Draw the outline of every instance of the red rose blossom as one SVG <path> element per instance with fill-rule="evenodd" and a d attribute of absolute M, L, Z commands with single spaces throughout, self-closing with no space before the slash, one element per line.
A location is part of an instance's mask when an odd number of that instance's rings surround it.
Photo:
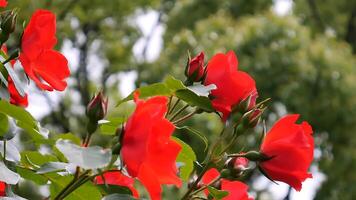
<path fill-rule="evenodd" d="M 8 2 L 5 0 L 0 0 L 0 7 L 6 7 Z"/>
<path fill-rule="evenodd" d="M 134 179 L 127 176 L 126 176 L 119 171 L 114 171 L 112 172 L 107 172 L 102 175 L 95 177 L 95 183 L 99 185 L 101 184 L 116 185 L 126 187 L 130 189 L 134 197 L 138 198 L 139 196 L 137 191 L 134 187 Z M 104 180 L 103 178 L 104 176 Z"/>
<path fill-rule="evenodd" d="M 56 17 L 52 12 L 45 10 L 37 10 L 32 16 L 30 21 L 23 33 L 21 47 L 21 53 L 19 58 L 26 73 L 37 85 L 39 88 L 50 91 L 55 90 L 62 91 L 66 88 L 67 84 L 65 80 L 70 74 L 67 59 L 62 54 L 57 51 L 53 50 L 57 40 L 55 36 L 56 28 Z"/>
<path fill-rule="evenodd" d="M 27 107 L 28 105 L 28 96 L 26 93 L 24 97 L 20 95 L 15 86 L 12 80 L 9 75 L 8 80 L 8 91 L 10 95 L 10 103 L 15 105 L 23 107 Z"/>
<path fill-rule="evenodd" d="M 311 127 L 307 122 L 303 122 L 300 124 L 295 124 L 299 117 L 299 115 L 295 114 L 293 115 L 288 115 L 280 119 L 267 134 L 261 146 L 261 152 L 269 157 L 273 157 L 270 160 L 261 162 L 260 166 L 267 174 L 271 179 L 287 183 L 298 191 L 301 190 L 303 181 L 308 178 L 312 178 L 312 174 L 308 173 L 308 169 L 313 159 L 314 143 L 312 135 L 313 131 Z"/>
<path fill-rule="evenodd" d="M 2 197 L 6 196 L 6 183 L 5 182 L 1 182 L 0 180 L 0 197 Z"/>
<path fill-rule="evenodd" d="M 164 118 L 167 111 L 167 98 L 162 96 L 153 97 L 145 101 L 138 99 L 138 93 L 135 93 L 135 98 L 136 108 L 134 112 L 128 120 L 125 126 L 121 154 L 130 176 L 135 177 L 142 182 L 150 194 L 152 200 L 157 200 L 161 199 L 161 184 L 174 184 L 179 187 L 183 184 L 177 175 L 176 158 L 181 149 L 181 146 L 170 138 L 175 128 L 173 124 Z"/>
<path fill-rule="evenodd" d="M 187 76 L 192 78 L 193 81 L 200 81 L 202 78 L 204 74 L 204 52 L 200 52 L 197 56 L 190 60 L 189 64 L 188 62 Z"/>
<path fill-rule="evenodd" d="M 248 189 L 247 185 L 239 181 L 232 181 L 224 179 L 221 179 L 221 190 L 229 192 L 228 196 L 224 197 L 222 200 L 253 200 L 253 198 L 249 197 L 248 192 L 247 194 Z M 211 168 L 203 175 L 202 180 L 202 184 L 207 185 L 208 185 L 217 178 L 220 174 L 218 170 L 214 168 Z M 208 190 L 204 190 L 205 194 L 208 195 Z"/>
<path fill-rule="evenodd" d="M 212 90 L 211 94 L 213 97 L 212 104 L 216 110 L 223 114 L 223 120 L 225 121 L 231 112 L 231 108 L 239 103 L 250 95 L 257 92 L 255 82 L 250 75 L 244 72 L 238 70 L 238 61 L 234 51 L 230 51 L 226 54 L 218 53 L 210 60 L 207 66 L 207 73 L 204 85 L 216 84 L 217 88 L 218 89 Z"/>

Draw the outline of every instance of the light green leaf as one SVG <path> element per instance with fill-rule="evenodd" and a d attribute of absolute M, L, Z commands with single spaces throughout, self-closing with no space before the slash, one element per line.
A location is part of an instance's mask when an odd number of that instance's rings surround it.
<path fill-rule="evenodd" d="M 154 84 L 143 86 L 137 89 L 139 92 L 139 96 L 140 98 L 144 98 L 159 95 L 167 96 L 171 95 L 171 91 L 168 89 L 164 83 L 154 83 Z M 119 101 L 116 106 L 118 106 L 123 103 L 129 101 L 133 99 L 133 93 L 135 92 L 132 92 L 129 96 Z"/>
<path fill-rule="evenodd" d="M 182 164 L 180 167 L 180 177 L 185 181 L 189 180 L 190 175 L 194 168 L 194 163 L 196 160 L 196 156 L 192 148 L 187 144 L 181 140 L 175 137 L 172 137 L 173 139 L 174 140 L 180 144 L 182 148 L 178 156 L 176 161 L 180 164 Z"/>
<path fill-rule="evenodd" d="M 0 161 L 0 181 L 5 182 L 5 183 L 14 185 L 17 184 L 20 178 L 19 174 L 16 173 L 8 169 L 6 165 L 5 165 L 3 161 Z"/>
<path fill-rule="evenodd" d="M 10 140 L 6 142 L 6 160 L 14 162 L 19 162 L 21 157 L 19 151 L 15 145 L 15 142 L 12 140 Z M 3 157 L 4 153 L 4 141 L 0 141 L 0 151 Z"/>
<path fill-rule="evenodd" d="M 50 162 L 46 163 L 40 167 L 41 168 L 37 170 L 37 174 L 43 174 L 53 172 L 57 172 L 66 170 L 66 169 L 68 165 L 68 163 L 58 162 Z"/>
<path fill-rule="evenodd" d="M 97 146 L 87 147 L 82 147 L 72 143 L 70 141 L 61 139 L 56 142 L 56 146 L 60 152 L 64 155 L 69 162 L 81 167 L 85 169 L 95 169 L 104 167 L 109 164 L 110 160 L 111 160 L 112 154 L 111 150 L 105 150 L 101 147 Z"/>
<path fill-rule="evenodd" d="M 172 91 L 175 92 L 176 90 L 185 89 L 186 89 L 186 87 L 181 81 L 177 79 L 172 76 L 167 76 L 164 81 L 165 84 L 167 88 L 168 88 Z"/>
<path fill-rule="evenodd" d="M 11 66 L 9 62 L 4 65 L 1 63 L 4 62 L 6 59 L 2 56 L 4 55 L 0 55 L 0 61 L 1 61 L 0 65 L 4 66 L 8 73 L 8 74 L 11 78 L 14 84 L 16 89 L 23 98 L 25 96 L 25 92 L 24 90 L 21 82 L 13 68 Z"/>
<path fill-rule="evenodd" d="M 108 118 L 110 119 L 103 121 L 105 120 L 99 121 L 100 126 L 100 130 L 102 134 L 107 135 L 115 135 L 116 131 L 116 129 L 126 121 L 126 118 L 122 117 L 118 117 L 114 118 Z"/>
<path fill-rule="evenodd" d="M 201 96 L 208 97 L 212 89 L 213 90 L 217 88 L 216 85 L 212 84 L 211 84 L 207 86 L 200 84 L 194 84 L 196 85 L 188 86 L 187 88 L 199 96 Z"/>

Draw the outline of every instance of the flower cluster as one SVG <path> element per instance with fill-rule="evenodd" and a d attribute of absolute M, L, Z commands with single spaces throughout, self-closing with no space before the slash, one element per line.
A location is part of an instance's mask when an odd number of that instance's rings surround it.
<path fill-rule="evenodd" d="M 108 114 L 108 99 L 101 90 L 92 99 L 86 108 L 87 134 L 79 145 L 75 135 L 63 135 L 43 139 L 39 133 L 41 129 L 35 121 L 20 121 L 32 119 L 30 114 L 20 108 L 28 105 L 27 95 L 19 83 L 19 79 L 13 68 L 17 65 L 21 65 L 26 75 L 34 82 L 39 89 L 46 91 L 64 91 L 67 86 L 66 80 L 70 75 L 67 59 L 59 52 L 53 49 L 57 43 L 55 14 L 47 10 L 36 10 L 23 31 L 19 50 L 9 53 L 5 44 L 13 31 L 17 20 L 17 10 L 1 13 L 1 47 L 0 86 L 7 89 L 10 98 L 0 97 L 1 104 L 11 108 L 0 112 L 4 122 L 10 117 L 20 122 L 19 127 L 42 139 L 35 141 L 53 148 L 53 159 L 57 162 L 50 162 L 39 165 L 32 162 L 25 153 L 25 159 L 15 159 L 6 157 L 6 152 L 1 155 L 0 170 L 8 175 L 0 175 L 0 196 L 16 196 L 12 191 L 13 185 L 17 184 L 20 175 L 7 168 L 11 162 L 22 170 L 20 174 L 24 179 L 42 175 L 45 183 L 54 185 L 49 198 L 59 200 L 71 195 L 75 191 L 83 191 L 83 184 L 90 188 L 100 187 L 95 198 L 99 199 L 104 195 L 124 195 L 124 199 L 142 197 L 144 192 L 136 187 L 138 182 L 145 188 L 152 200 L 162 200 L 163 185 L 168 185 L 180 188 L 187 185 L 181 200 L 197 199 L 250 200 L 254 198 L 249 193 L 245 173 L 257 170 L 272 181 L 280 181 L 288 184 L 299 192 L 302 188 L 302 182 L 313 176 L 308 171 L 313 159 L 314 144 L 312 127 L 306 122 L 297 123 L 299 114 L 290 114 L 279 119 L 260 141 L 260 146 L 245 152 L 236 152 L 239 137 L 258 125 L 265 110 L 267 100 L 258 102 L 258 92 L 255 81 L 252 76 L 238 68 L 238 59 L 233 51 L 215 54 L 205 65 L 206 56 L 203 51 L 193 58 L 189 56 L 185 71 L 186 81 L 181 81 L 169 76 L 164 82 L 139 88 L 119 103 L 131 100 L 135 102 L 135 108 L 128 118 L 117 120 L 105 119 Z M 203 163 L 197 160 L 193 148 L 181 139 L 177 129 L 186 132 L 191 131 L 205 139 L 199 132 L 181 124 L 195 115 L 205 113 L 214 113 L 219 116 L 224 127 L 218 139 L 209 143 Z M 116 128 L 111 132 L 113 145 L 105 148 L 91 145 L 91 136 L 107 126 Z M 0 136 L 6 151 L 6 142 L 11 137 L 5 134 Z M 9 111 L 21 112 L 27 117 L 22 117 Z M 6 7 L 7 1 L 0 1 L 0 7 Z M 68 170 L 72 165 L 76 166 L 75 170 Z M 109 190 L 113 186 L 119 190 Z"/>

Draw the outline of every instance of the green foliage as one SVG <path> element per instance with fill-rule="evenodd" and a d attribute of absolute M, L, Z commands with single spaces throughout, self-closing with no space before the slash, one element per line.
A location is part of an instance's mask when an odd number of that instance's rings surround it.
<path fill-rule="evenodd" d="M 192 148 L 187 144 L 181 140 L 175 137 L 173 137 L 174 140 L 179 143 L 182 147 L 182 148 L 177 158 L 177 162 L 181 164 L 182 165 L 180 168 L 180 176 L 184 181 L 188 181 L 191 174 L 194 168 L 194 163 L 196 160 L 196 156 Z"/>

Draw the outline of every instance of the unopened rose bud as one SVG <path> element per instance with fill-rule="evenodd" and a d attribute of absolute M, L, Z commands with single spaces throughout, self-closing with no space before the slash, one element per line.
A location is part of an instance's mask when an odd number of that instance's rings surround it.
<path fill-rule="evenodd" d="M 192 59 L 188 60 L 187 66 L 185 72 L 186 75 L 191 82 L 197 82 L 201 81 L 204 75 L 204 52 L 200 52 L 197 56 Z"/>
<path fill-rule="evenodd" d="M 10 33 L 14 32 L 16 26 L 17 16 L 17 11 L 13 10 L 11 11 L 5 12 L 2 17 L 1 27 L 2 31 L 6 33 L 6 34 L 10 34 Z"/>
<path fill-rule="evenodd" d="M 88 105 L 86 110 L 86 114 L 90 121 L 95 122 L 104 119 L 107 113 L 108 102 L 108 98 L 104 97 L 103 93 L 101 90 L 99 93 L 94 96 Z"/>
<path fill-rule="evenodd" d="M 245 127 L 249 128 L 253 128 L 258 124 L 263 113 L 265 109 L 263 108 L 256 108 L 258 109 L 251 110 L 244 115 L 243 118 L 243 122 Z"/>
<path fill-rule="evenodd" d="M 242 113 L 244 113 L 254 108 L 256 104 L 256 99 L 257 101 L 258 94 L 256 90 L 254 90 L 244 99 L 240 102 L 234 110 L 236 110 Z"/>

